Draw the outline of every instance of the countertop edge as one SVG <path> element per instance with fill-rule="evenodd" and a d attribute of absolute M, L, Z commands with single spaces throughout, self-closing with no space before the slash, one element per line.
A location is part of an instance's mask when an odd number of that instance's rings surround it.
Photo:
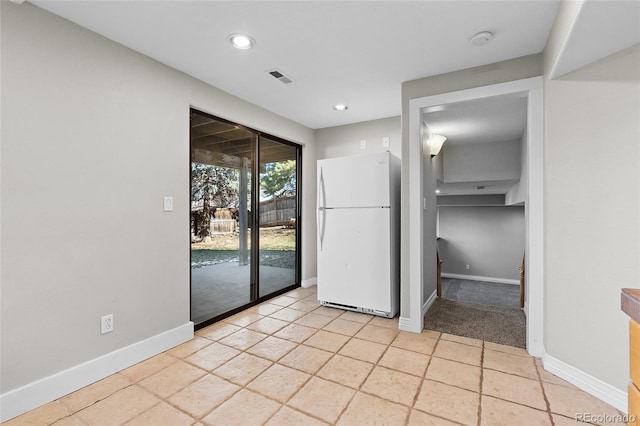
<path fill-rule="evenodd" d="M 629 317 L 635 321 L 640 323 L 640 289 L 624 288 L 621 291 L 621 307 L 622 311 L 626 313 Z"/>

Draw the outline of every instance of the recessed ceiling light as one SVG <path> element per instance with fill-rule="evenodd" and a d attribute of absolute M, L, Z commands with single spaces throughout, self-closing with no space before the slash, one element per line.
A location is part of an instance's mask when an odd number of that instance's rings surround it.
<path fill-rule="evenodd" d="M 247 35 L 243 34 L 236 33 L 228 36 L 227 39 L 230 44 L 235 48 L 244 50 L 252 48 L 255 44 L 255 40 L 251 37 Z"/>
<path fill-rule="evenodd" d="M 485 45 L 489 43 L 492 39 L 494 35 L 492 32 L 488 31 L 484 31 L 478 33 L 471 37 L 471 39 L 469 40 L 472 45 L 477 47 Z"/>
<path fill-rule="evenodd" d="M 441 191 L 438 189 L 436 189 L 435 192 L 437 194 L 439 194 Z"/>
<path fill-rule="evenodd" d="M 333 106 L 333 109 L 337 111 L 344 111 L 348 109 L 348 106 L 344 104 L 337 104 Z"/>

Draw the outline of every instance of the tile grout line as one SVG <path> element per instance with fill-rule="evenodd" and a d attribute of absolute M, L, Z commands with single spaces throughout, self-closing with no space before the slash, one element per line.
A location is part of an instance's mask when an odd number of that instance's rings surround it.
<path fill-rule="evenodd" d="M 202 368 L 196 365 L 190 364 L 184 359 L 180 360 L 189 364 L 206 372 L 205 376 L 203 376 L 183 387 L 179 390 L 170 395 L 165 398 L 161 398 L 161 402 L 162 401 L 174 408 L 185 414 L 198 422 L 200 422 L 208 415 L 213 411 L 230 399 L 238 393 L 243 389 L 242 387 L 234 392 L 224 401 L 214 406 L 211 410 L 207 411 L 201 416 L 197 416 L 190 413 L 181 407 L 171 402 L 169 399 L 206 376 L 211 375 L 217 378 L 227 382 L 233 385 L 238 386 L 238 385 L 220 376 L 214 374 L 213 370 L 209 371 Z M 241 351 L 240 353 L 229 359 L 225 363 L 234 359 L 242 353 Z M 220 366 L 216 366 L 214 369 L 218 368 Z M 145 412 L 150 410 L 151 408 L 149 410 L 145 410 Z M 137 415 L 141 415 L 141 413 Z"/>
<path fill-rule="evenodd" d="M 85 406 L 78 410 L 74 410 L 66 404 L 61 400 L 68 395 L 62 397 L 55 400 L 63 404 L 71 413 L 54 421 L 51 425 L 56 423 L 63 419 L 69 418 L 91 407 L 108 398 L 116 393 L 120 391 L 128 388 L 137 384 L 137 383 L 129 383 L 128 385 L 116 390 L 101 398 Z M 158 398 L 161 400 L 158 403 L 162 402 L 162 398 Z M 80 420 L 84 423 L 86 423 L 81 418 Z M 129 421 L 133 419 L 133 418 L 126 420 Z M 93 383 L 98 383 L 98 381 Z M 113 373 L 118 374 L 119 373 Z"/>
<path fill-rule="evenodd" d="M 318 420 L 324 421 L 308 413 L 303 412 L 293 407 L 288 406 L 287 403 L 315 376 L 304 371 L 295 368 L 280 364 L 279 361 L 295 349 L 295 347 L 283 355 L 275 361 L 270 360 L 259 356 L 251 354 L 245 351 L 247 351 L 267 338 L 265 338 L 244 350 L 243 353 L 261 358 L 273 362 L 270 366 L 255 377 L 237 391 L 227 398 L 221 403 L 200 419 L 201 420 L 216 409 L 231 399 L 242 390 L 246 390 L 257 394 L 281 405 L 271 416 L 270 415 L 263 424 L 268 423 L 284 406 L 299 413 L 310 416 Z M 305 382 L 284 402 L 279 401 L 270 396 L 264 394 L 257 390 L 249 389 L 248 386 L 252 383 L 263 373 L 274 365 L 278 365 L 308 374 L 309 376 Z M 302 345 L 306 341 L 316 334 L 321 329 L 317 329 L 314 333 L 300 342 L 296 342 L 296 348 Z M 267 335 L 274 337 L 273 335 L 283 328 L 288 327 L 286 325 L 272 334 Z M 331 357 L 319 368 L 321 368 L 333 357 Z M 289 321 L 289 326 L 295 322 Z M 310 313 L 311 312 L 305 312 L 305 316 Z M 235 384 L 235 383 L 229 381 L 230 383 Z M 211 374 L 214 374 L 212 370 Z M 288 341 L 287 339 L 282 339 Z"/>
<path fill-rule="evenodd" d="M 266 424 L 274 417 L 285 407 L 302 414 L 311 417 L 320 421 L 324 421 L 311 414 L 302 411 L 296 408 L 288 406 L 288 404 L 311 380 L 316 375 L 306 374 L 310 375 L 291 396 L 284 402 L 276 401 L 281 404 L 281 407 L 266 420 L 262 425 Z M 269 398 L 268 396 L 264 395 L 258 391 L 253 391 L 265 397 Z M 255 379 L 250 382 L 251 384 Z"/>
<path fill-rule="evenodd" d="M 287 326 L 284 326 L 270 334 L 258 332 L 247 328 L 246 327 L 269 316 L 264 315 L 259 319 L 242 326 L 241 325 L 229 322 L 224 323 L 240 327 L 240 329 L 220 338 L 219 340 L 214 340 L 204 336 L 200 336 L 212 341 L 212 344 L 215 343 L 240 351 L 240 352 L 209 371 L 202 368 L 185 359 L 203 349 L 202 348 L 181 359 L 182 361 L 202 370 L 211 375 L 235 386 L 239 386 L 239 389 L 232 393 L 221 402 L 217 404 L 200 416 L 195 416 L 187 412 L 183 409 L 167 400 L 172 396 L 178 393 L 197 381 L 197 380 L 182 388 L 178 391 L 163 400 L 168 404 L 184 413 L 199 422 L 203 422 L 205 417 L 206 417 L 218 408 L 238 394 L 243 390 L 256 393 L 261 396 L 280 404 L 285 405 L 280 402 L 260 393 L 247 388 L 247 386 L 255 380 L 262 373 L 277 363 L 277 361 L 273 361 L 247 352 L 247 350 L 253 347 L 266 339 Z M 254 378 L 242 386 L 214 373 L 215 370 L 243 354 L 257 357 L 270 362 L 272 364 Z M 242 330 L 248 330 L 267 335 L 266 337 L 246 348 L 242 350 L 236 347 L 219 342 L 221 340 Z M 275 415 L 283 407 L 280 407 L 269 419 Z M 278 361 L 289 353 L 290 351 L 278 358 Z M 252 311 L 251 314 L 261 315 Z"/>
<path fill-rule="evenodd" d="M 422 377 L 393 368 L 383 366 L 379 364 L 386 354 L 393 347 L 393 344 L 400 334 L 401 333 L 396 333 L 395 337 L 389 343 L 385 343 L 356 337 L 357 331 L 354 335 L 350 336 L 348 341 L 337 351 L 334 353 L 334 357 L 332 359 L 337 355 L 358 361 L 372 364 L 372 367 L 358 387 L 349 402 L 342 411 L 338 418 L 338 421 L 346 411 L 358 392 L 404 407 L 408 409 L 408 416 L 412 408 L 410 405 L 406 405 L 397 401 L 386 398 L 385 397 L 362 390 L 362 387 L 370 376 L 376 367 L 385 368 L 389 370 L 406 374 L 422 379 Z M 337 353 L 353 339 L 356 339 L 372 343 L 383 344 L 387 347 L 385 349 L 378 358 L 376 362 L 372 363 L 357 358 Z M 319 376 L 315 376 L 339 385 L 351 388 L 351 387 L 330 379 L 326 379 Z M 363 328 L 368 325 L 376 326 L 370 323 L 376 318 L 373 317 L 363 324 Z M 420 352 L 409 350 L 411 352 L 426 355 Z M 387 328 L 389 327 L 375 326 L 381 328 Z"/>
<path fill-rule="evenodd" d="M 371 363 L 372 367 L 353 394 L 336 419 L 333 424 L 336 424 L 344 414 L 349 407 L 356 395 L 360 392 L 370 395 L 395 403 L 395 401 L 390 401 L 377 395 L 374 395 L 362 390 L 362 386 L 364 385 L 379 362 L 391 346 L 391 344 L 395 339 L 391 342 L 387 344 L 385 349 L 375 363 Z M 334 352 L 333 356 L 314 373 L 313 377 L 317 377 L 345 387 L 353 389 L 351 387 L 335 381 L 317 376 L 317 373 L 332 359 L 338 355 L 362 362 L 368 362 L 340 354 L 339 351 L 347 345 L 352 339 L 356 338 L 355 335 L 360 332 L 363 328 L 371 322 L 372 318 L 369 321 L 362 323 L 362 327 L 343 344 L 339 349 Z M 374 343 L 381 343 L 359 338 L 357 339 Z"/>
<path fill-rule="evenodd" d="M 440 333 L 433 348 L 426 366 L 420 385 L 417 390 L 416 394 L 415 394 L 411 405 L 409 410 L 409 414 L 406 420 L 405 425 L 407 425 L 411 417 L 411 411 L 416 409 L 415 405 L 419 396 L 423 390 L 427 374 L 433 358 L 433 354 L 434 354 L 441 337 L 441 333 Z"/>
<path fill-rule="evenodd" d="M 325 361 L 316 371 L 315 373 L 311 374 L 304 372 L 310 376 L 287 400 L 286 402 L 282 404 L 282 405 L 305 415 L 308 415 L 314 418 L 324 422 L 324 420 L 319 418 L 314 415 L 310 413 L 303 412 L 295 408 L 291 407 L 287 405 L 289 401 L 295 397 L 304 387 L 307 384 L 314 378 L 324 380 L 352 389 L 351 387 L 335 381 L 325 378 L 318 376 L 317 373 L 323 369 L 332 359 L 339 355 L 347 358 L 352 359 L 363 362 L 367 362 L 358 359 L 339 354 L 339 351 L 351 341 L 359 331 L 367 325 L 371 320 L 370 318 L 368 322 L 363 323 L 357 322 L 363 326 L 352 336 L 347 335 L 348 339 L 345 343 L 341 345 L 338 349 L 332 352 L 332 356 Z M 375 367 L 377 363 L 373 365 L 367 376 L 358 387 L 341 412 L 336 419 L 336 423 L 347 409 L 355 397 L 355 395 L 359 392 L 366 380 L 369 376 Z M 298 345 L 303 345 L 305 341 L 309 339 L 319 331 L 324 329 L 326 326 L 342 316 L 342 314 L 335 317 L 331 317 L 331 321 L 321 328 L 316 331 L 312 336 L 310 336 Z M 326 331 L 328 332 L 340 335 L 344 334 L 334 332 Z M 325 350 L 320 348 L 316 348 L 312 346 L 307 346 L 320 350 Z M 386 351 L 390 345 L 389 343 L 386 348 L 384 354 Z M 298 371 L 302 371 L 296 369 L 292 367 L 288 367 Z M 271 419 L 277 412 L 270 417 Z M 380 359 L 383 358 L 381 354 Z M 350 322 L 356 322 L 355 320 Z M 285 355 L 279 359 L 282 359 Z M 346 320 L 342 319 L 345 321 L 350 321 Z"/>
<path fill-rule="evenodd" d="M 540 408 L 511 400 L 495 395 L 486 395 L 495 399 L 524 407 L 538 411 L 543 412 L 545 411 Z M 537 380 L 517 374 L 494 369 L 495 368 L 484 367 L 483 365 L 482 369 L 481 374 L 482 379 L 484 376 L 484 369 L 485 369 L 506 375 L 516 377 L 520 379 L 530 380 L 535 382 Z M 538 382 L 541 383 L 540 375 L 535 364 L 533 357 L 529 357 L 530 360 L 534 362 L 534 367 L 538 378 Z M 540 385 L 543 390 L 543 397 L 548 408 L 548 402 L 546 396 L 544 392 L 544 386 Z M 483 355 L 482 361 L 484 364 L 484 350 Z"/>
<path fill-rule="evenodd" d="M 378 358 L 356 390 L 354 394 L 342 411 L 336 420 L 337 423 L 346 411 L 355 397 L 359 392 L 394 404 L 399 405 L 408 409 L 405 420 L 405 424 L 407 424 L 414 404 L 425 378 L 421 377 L 421 385 L 418 389 L 411 405 L 406 405 L 389 399 L 382 396 L 365 391 L 362 388 L 372 374 L 376 367 L 386 368 L 392 371 L 408 374 L 415 377 L 420 377 L 409 373 L 392 368 L 380 365 L 379 363 L 392 346 L 395 341 L 401 333 L 397 333 L 393 340 L 387 344 L 385 349 Z M 358 338 L 360 340 L 361 340 L 373 343 L 381 343 Z M 356 338 L 354 334 L 345 344 L 345 345 L 354 338 Z M 350 357 L 348 358 L 363 362 L 368 362 L 361 360 L 355 358 Z M 336 353 L 336 355 L 347 356 Z M 419 353 L 421 352 L 410 351 L 415 353 Z M 365 325 L 372 321 L 372 319 L 367 323 Z"/>
<path fill-rule="evenodd" d="M 415 407 L 415 405 L 424 385 L 426 380 L 432 380 L 426 378 L 426 374 L 428 373 L 431 362 L 434 356 L 433 356 L 440 341 L 443 333 L 441 333 L 436 340 L 436 344 L 434 346 L 423 377 L 419 388 L 414 398 L 410 411 L 415 410 L 419 412 L 424 413 L 430 416 L 438 418 L 444 420 L 448 422 L 455 423 L 460 425 L 464 425 L 456 420 L 445 418 L 437 414 L 421 410 Z M 431 381 L 447 384 L 446 383 L 433 380 Z M 446 338 L 442 340 L 447 341 Z M 452 386 L 454 385 L 446 384 L 448 385 Z M 406 421 L 408 422 L 410 418 Z M 436 357 L 442 359 L 442 358 Z"/>
<path fill-rule="evenodd" d="M 248 388 L 248 386 L 252 383 L 263 373 L 274 365 L 283 365 L 278 363 L 283 358 L 296 349 L 294 348 L 284 354 L 275 361 L 247 352 L 250 349 L 266 339 L 268 337 L 275 337 L 274 334 L 292 324 L 294 322 L 282 320 L 289 324 L 275 331 L 259 341 L 243 350 L 238 354 L 215 368 L 214 370 L 224 365 L 228 362 L 244 353 L 248 355 L 257 357 L 271 362 L 271 365 L 257 375 L 230 395 L 223 401 L 212 408 L 199 418 L 196 419 L 203 423 L 203 419 L 209 415 L 218 408 L 238 394 L 243 390 L 254 393 L 260 396 L 268 399 L 280 405 L 280 406 L 273 414 L 269 416 L 263 424 L 267 423 L 285 406 L 295 411 L 305 415 L 309 415 L 287 405 L 287 403 L 316 375 L 310 375 L 309 373 L 287 366 L 283 366 L 291 369 L 302 372 L 310 376 L 297 391 L 292 394 L 284 403 L 275 399 L 271 396 L 265 395 L 259 391 Z M 216 375 L 212 369 L 210 374 L 238 387 L 239 385 L 223 377 Z M 306 338 L 301 342 L 293 342 L 297 345 L 296 348 L 300 346 L 311 337 L 316 334 L 319 329 L 315 329 L 317 330 L 310 336 Z M 250 323 L 240 329 L 253 330 L 245 328 L 254 323 Z M 236 349 L 235 347 L 226 345 L 223 343 L 217 342 L 223 345 Z M 321 420 L 312 415 L 311 417 Z M 288 339 L 282 339 L 290 342 Z M 309 313 L 305 311 L 305 315 Z M 269 316 L 265 316 L 262 318 L 266 318 Z"/>
<path fill-rule="evenodd" d="M 174 359 L 174 362 L 149 375 L 138 380 L 130 383 L 128 385 L 114 391 L 105 396 L 78 410 L 74 411 L 69 407 L 60 399 L 58 401 L 71 410 L 72 414 L 63 418 L 66 418 L 73 416 L 91 407 L 121 391 L 129 388 L 135 386 L 143 391 L 147 392 L 151 395 L 158 399 L 158 402 L 147 409 L 137 414 L 133 417 L 126 420 L 127 423 L 132 420 L 138 416 L 150 410 L 155 407 L 164 402 L 172 406 L 167 399 L 162 397 L 151 391 L 145 387 L 140 385 L 140 382 L 158 373 L 163 370 L 169 366 L 174 364 L 179 361 L 185 361 L 174 356 L 166 354 L 166 351 L 162 353 L 169 357 Z M 206 376 L 206 371 L 200 367 L 194 366 L 196 368 L 205 372 Z M 180 391 L 191 384 L 191 383 L 178 390 Z M 123 375 L 128 382 L 130 379 L 125 375 Z M 120 374 L 122 370 L 113 374 Z M 192 418 L 194 417 L 189 414 L 185 413 L 187 415 Z M 204 376 L 203 376 L 195 380 L 197 381 Z M 62 419 L 62 418 L 57 420 L 55 423 Z M 78 419 L 85 423 L 82 419 Z M 184 412 L 183 409 L 179 411 Z M 96 383 L 101 381 L 97 381 Z"/>
<path fill-rule="evenodd" d="M 479 396 L 477 416 L 478 416 L 477 423 L 478 426 L 481 426 L 482 420 L 482 407 L 483 391 L 484 369 L 485 343 L 483 339 L 482 346 L 480 364 L 480 375 L 479 392 Z"/>
<path fill-rule="evenodd" d="M 288 408 L 304 415 L 309 416 L 320 421 L 324 422 L 324 419 L 319 418 L 312 414 L 300 410 L 294 407 L 289 406 L 288 403 L 314 378 L 325 380 L 335 383 L 336 382 L 317 376 L 317 373 L 329 363 L 347 343 L 351 340 L 352 336 L 348 337 L 350 338 L 336 350 L 332 352 L 332 356 L 327 359 L 313 374 L 284 365 L 283 367 L 294 369 L 296 371 L 300 371 L 310 376 L 307 379 L 284 403 L 273 399 L 269 396 L 265 395 L 258 391 L 247 389 L 248 391 L 255 392 L 262 396 L 275 401 L 281 404 L 281 407 L 266 420 L 263 424 L 268 423 L 270 419 L 274 417 L 283 407 L 288 407 Z M 306 338 L 301 342 L 296 342 L 297 346 L 298 347 L 302 345 L 326 326 L 341 316 L 343 315 L 341 314 L 335 317 L 331 317 L 331 321 L 315 331 L 312 335 Z M 339 419 L 342 414 L 346 410 L 357 392 L 357 390 L 342 411 L 336 420 Z M 278 363 L 284 357 L 295 349 L 295 348 L 282 356 L 276 361 L 274 361 L 272 365 L 283 365 Z M 323 349 L 305 345 L 305 346 L 316 349 L 325 351 L 331 353 L 331 351 L 327 351 Z M 262 374 L 261 373 L 248 383 L 247 386 Z M 305 312 L 305 316 L 317 309 L 307 312 Z M 293 322 L 289 322 L 291 325 Z M 340 335 L 340 333 L 334 333 Z M 338 384 L 345 386 L 339 383 Z"/>
<path fill-rule="evenodd" d="M 545 401 L 546 409 L 547 413 L 549 417 L 550 423 L 552 426 L 556 425 L 553 419 L 553 416 L 550 405 L 550 401 L 548 399 L 542 378 L 541 373 L 540 375 L 539 367 L 535 361 L 535 357 L 533 361 L 536 373 L 538 377 L 538 381 L 540 385 L 544 401 Z"/>

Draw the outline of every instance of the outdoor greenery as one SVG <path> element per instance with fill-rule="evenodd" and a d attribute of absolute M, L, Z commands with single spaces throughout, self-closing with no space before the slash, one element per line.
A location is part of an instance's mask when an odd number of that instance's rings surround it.
<path fill-rule="evenodd" d="M 239 194 L 239 171 L 234 169 L 209 165 L 198 163 L 191 163 L 191 201 L 209 201 L 210 205 L 221 208 L 228 207 L 237 206 Z"/>
<path fill-rule="evenodd" d="M 286 195 L 294 195 L 296 188 L 296 160 L 281 161 L 283 162 L 269 163 L 265 165 L 266 172 L 261 175 L 260 185 L 262 194 L 264 198 L 280 197 Z"/>
<path fill-rule="evenodd" d="M 238 250 L 191 250 L 191 265 L 192 269 L 228 262 L 238 261 Z M 260 259 L 259 264 L 262 266 L 271 266 L 291 269 L 295 269 L 295 250 L 260 250 L 259 255 Z"/>
<path fill-rule="evenodd" d="M 191 165 L 191 202 L 202 202 L 202 212 L 196 216 L 202 220 L 194 222 L 195 234 L 202 238 L 206 238 L 210 236 L 211 232 L 210 228 L 211 224 L 212 207 L 222 208 L 237 205 L 239 197 L 239 171 L 235 169 L 215 166 L 192 162 Z"/>
<path fill-rule="evenodd" d="M 196 213 L 196 221 L 194 218 L 194 234 L 203 239 L 211 237 L 211 224 L 212 212 L 217 208 L 235 208 L 239 207 L 240 190 L 239 189 L 240 171 L 236 169 L 191 162 L 191 203 L 202 206 L 202 210 Z M 261 198 L 273 198 L 295 194 L 296 186 L 296 160 L 288 160 L 280 162 L 265 164 L 265 172 L 260 175 Z"/>
<path fill-rule="evenodd" d="M 289 229 L 278 227 L 260 228 L 260 264 L 265 265 L 293 268 L 295 264 L 295 240 L 296 234 L 294 229 Z M 212 235 L 211 241 L 207 242 L 193 243 L 191 253 L 191 264 L 193 268 L 227 262 L 237 261 L 239 256 L 239 243 L 238 236 L 232 235 Z"/>

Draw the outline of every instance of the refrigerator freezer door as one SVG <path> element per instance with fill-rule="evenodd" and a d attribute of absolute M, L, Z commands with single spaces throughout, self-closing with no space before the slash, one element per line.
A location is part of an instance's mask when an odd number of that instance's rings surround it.
<path fill-rule="evenodd" d="M 384 153 L 378 154 L 319 160 L 317 166 L 318 180 L 318 207 L 357 207 L 390 206 L 390 153 Z"/>
<path fill-rule="evenodd" d="M 326 209 L 324 217 L 325 223 L 323 244 L 318 246 L 318 300 L 331 303 L 388 312 L 395 308 L 392 304 L 392 285 L 390 265 L 391 260 L 390 221 L 390 208 L 362 208 L 360 209 Z"/>

